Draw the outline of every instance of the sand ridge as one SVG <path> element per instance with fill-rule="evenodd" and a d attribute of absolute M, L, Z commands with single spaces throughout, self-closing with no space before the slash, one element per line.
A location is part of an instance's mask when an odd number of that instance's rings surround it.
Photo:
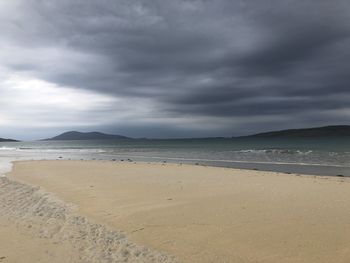
<path fill-rule="evenodd" d="M 53 195 L 44 191 L 40 190 L 40 187 L 31 186 L 2 177 L 0 180 L 0 216 L 1 222 L 6 222 L 6 229 L 11 224 L 16 223 L 16 230 L 22 232 L 22 237 L 29 236 L 49 242 L 52 246 L 46 246 L 46 250 L 41 251 L 42 254 L 54 252 L 57 246 L 65 246 L 64 253 L 69 252 L 70 256 L 66 259 L 64 254 L 53 256 L 47 255 L 45 262 L 54 262 L 55 259 L 59 262 L 79 262 L 90 263 L 99 262 L 103 263 L 112 262 L 176 262 L 174 257 L 168 256 L 135 244 L 129 241 L 124 234 L 118 231 L 110 229 L 100 224 L 93 223 L 86 218 L 75 213 L 75 206 L 63 202 Z M 27 258 L 17 259 L 7 259 L 5 255 L 0 255 L 0 262 L 29 262 Z M 13 238 L 9 235 L 9 239 Z"/>

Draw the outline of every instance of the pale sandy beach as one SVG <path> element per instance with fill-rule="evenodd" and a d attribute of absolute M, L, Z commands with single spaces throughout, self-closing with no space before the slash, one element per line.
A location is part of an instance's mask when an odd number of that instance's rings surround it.
<path fill-rule="evenodd" d="M 209 0 L 0 0 L 0 263 L 350 263 L 350 40 L 350 0 L 285 0 Z"/>
<path fill-rule="evenodd" d="M 346 178 L 332 177 L 299 176 L 266 172 L 174 164 L 83 161 L 26 161 L 15 163 L 12 172 L 0 180 L 0 262 L 239 262 L 277 262 L 309 262 L 350 262 L 350 181 Z"/>

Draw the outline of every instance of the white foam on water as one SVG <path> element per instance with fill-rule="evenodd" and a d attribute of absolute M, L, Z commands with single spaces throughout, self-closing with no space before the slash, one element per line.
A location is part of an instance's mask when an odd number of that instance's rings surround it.
<path fill-rule="evenodd" d="M 33 148 L 27 147 L 29 148 L 23 147 L 10 147 L 2 146 L 1 148 L 0 146 L 0 151 L 13 152 L 24 152 L 43 153 L 103 153 L 108 152 L 105 150 L 96 148 L 86 149 L 63 148 L 49 149 L 41 148 Z"/>
<path fill-rule="evenodd" d="M 0 151 L 14 151 L 18 150 L 18 148 L 12 147 L 8 147 L 2 146 L 1 148 L 0 146 Z"/>
<path fill-rule="evenodd" d="M 248 149 L 246 150 L 242 150 L 232 151 L 230 152 L 237 153 L 243 153 L 262 154 L 292 154 L 303 155 L 307 155 L 313 153 L 313 151 L 311 150 L 306 150 L 304 151 L 300 150 L 282 149 Z"/>
<path fill-rule="evenodd" d="M 29 148 L 17 148 L 19 149 L 15 149 L 15 151 L 24 152 L 44 153 L 103 153 L 107 151 L 100 149 L 47 149 Z"/>

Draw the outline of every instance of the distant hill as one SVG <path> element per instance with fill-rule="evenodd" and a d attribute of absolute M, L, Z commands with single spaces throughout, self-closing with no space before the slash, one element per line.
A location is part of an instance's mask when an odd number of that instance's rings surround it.
<path fill-rule="evenodd" d="M 106 134 L 99 132 L 89 132 L 83 133 L 85 132 L 72 131 L 70 131 L 48 139 L 43 140 L 45 141 L 52 140 L 103 140 L 122 139 L 128 139 L 128 137 L 117 135 Z"/>
<path fill-rule="evenodd" d="M 17 140 L 9 139 L 0 138 L 0 142 L 17 142 Z"/>
<path fill-rule="evenodd" d="M 273 131 L 264 133 L 260 133 L 252 135 L 239 137 L 242 138 L 255 138 L 253 137 L 260 138 L 298 138 L 321 137 L 350 137 L 350 125 L 338 125 L 336 126 L 329 126 L 312 128 L 300 129 L 292 129 L 277 131 Z"/>

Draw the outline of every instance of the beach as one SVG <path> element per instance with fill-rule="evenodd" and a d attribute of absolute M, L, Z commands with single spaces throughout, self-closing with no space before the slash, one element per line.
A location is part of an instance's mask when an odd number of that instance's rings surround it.
<path fill-rule="evenodd" d="M 22 161 L 14 163 L 12 171 L 4 178 L 0 178 L 0 262 L 205 262 L 277 262 L 350 262 L 350 182 L 348 178 L 292 174 L 191 165 L 163 163 L 92 161 Z"/>

